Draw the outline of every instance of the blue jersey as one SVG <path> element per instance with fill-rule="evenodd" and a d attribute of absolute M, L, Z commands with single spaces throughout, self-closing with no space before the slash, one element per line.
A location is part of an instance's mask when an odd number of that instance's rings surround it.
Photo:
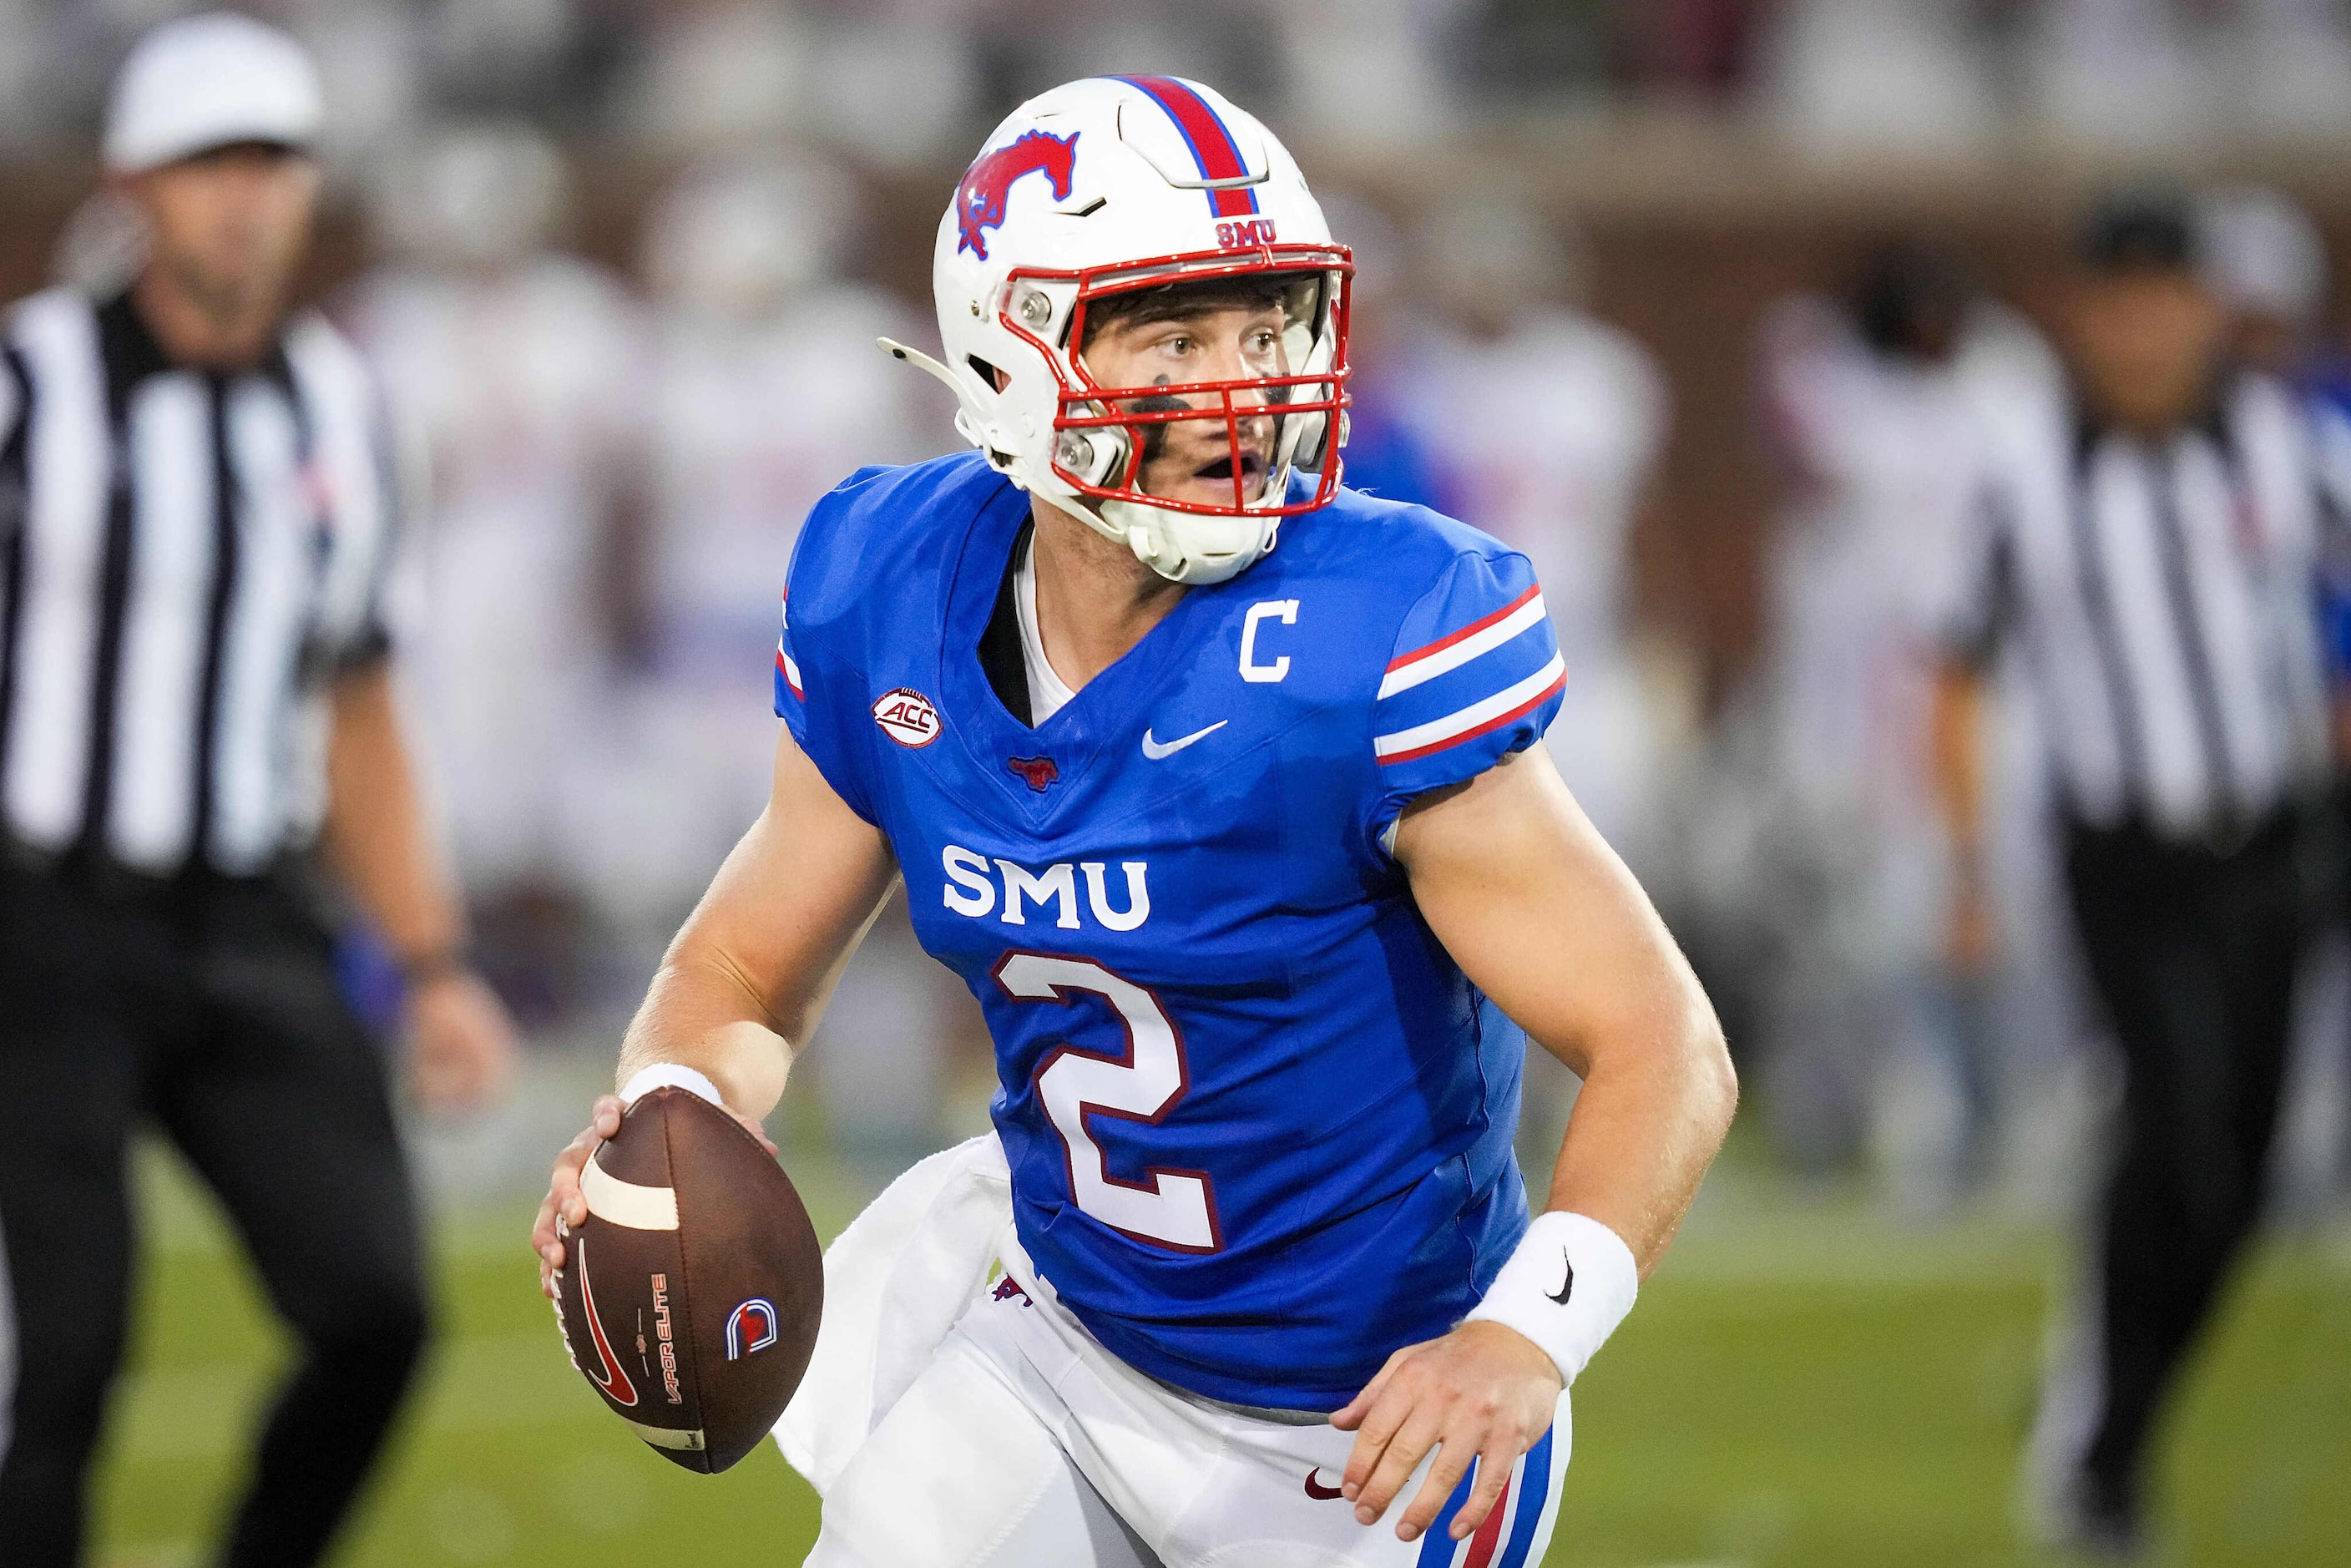
<path fill-rule="evenodd" d="M 965 980 L 986 1011 L 1002 1085 L 991 1111 L 1009 1164 L 1019 1237 L 1040 1272 L 1102 1344 L 1144 1373 L 1211 1399 L 1323 1412 L 1352 1399 L 1399 1345 L 1444 1333 L 1475 1303 L 1528 1223 L 1513 1152 L 1525 1038 L 1470 985 L 1423 922 L 1388 844 L 1404 805 L 1536 742 L 1557 707 L 1564 674 L 1531 567 L 1492 538 L 1428 510 L 1350 493 L 1283 524 L 1279 549 L 1231 581 L 1194 589 L 1132 650 L 1034 729 L 1017 719 L 989 685 L 978 651 L 1030 500 L 973 454 L 857 475 L 816 507 L 796 546 L 777 665 L 777 706 L 799 743 L 846 803 L 885 833 L 902 868 L 920 942 Z"/>

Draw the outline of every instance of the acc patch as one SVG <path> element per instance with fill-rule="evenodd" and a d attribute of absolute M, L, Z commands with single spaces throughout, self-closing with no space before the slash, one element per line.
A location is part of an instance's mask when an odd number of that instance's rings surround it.
<path fill-rule="evenodd" d="M 922 747 L 935 739 L 942 729 L 937 711 L 927 697 L 909 687 L 898 687 L 887 693 L 875 702 L 872 710 L 878 725 L 893 740 L 910 747 Z"/>

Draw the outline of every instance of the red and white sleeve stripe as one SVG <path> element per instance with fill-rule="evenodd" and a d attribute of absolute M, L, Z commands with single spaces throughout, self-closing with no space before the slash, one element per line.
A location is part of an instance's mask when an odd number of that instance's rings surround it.
<path fill-rule="evenodd" d="M 1515 722 L 1562 690 L 1566 680 L 1562 658 L 1555 650 L 1542 667 L 1511 685 L 1434 720 L 1374 737 L 1375 754 L 1383 763 L 1401 763 L 1458 745 Z"/>
<path fill-rule="evenodd" d="M 1507 727 L 1534 712 L 1563 689 L 1565 675 L 1539 586 L 1531 583 L 1508 602 L 1395 658 L 1385 669 L 1374 708 L 1374 754 L 1383 766 L 1395 766 L 1449 749 Z"/>
<path fill-rule="evenodd" d="M 787 598 L 783 610 L 776 658 L 776 671 L 794 698 L 805 701 L 805 695 L 799 667 L 788 651 L 789 613 Z"/>
<path fill-rule="evenodd" d="M 1394 660 L 1388 667 L 1377 695 L 1381 700 L 1436 678 L 1512 640 L 1547 618 L 1540 586 L 1530 587 L 1513 602 L 1437 640 Z"/>

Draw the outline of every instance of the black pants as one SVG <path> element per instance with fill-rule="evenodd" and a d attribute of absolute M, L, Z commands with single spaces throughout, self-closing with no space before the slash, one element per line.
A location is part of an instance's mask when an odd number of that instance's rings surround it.
<path fill-rule="evenodd" d="M 2143 829 L 2072 830 L 2066 849 L 2071 895 L 2091 975 L 2123 1055 L 2122 1129 L 2099 1241 L 2102 1405 L 2082 1469 L 2094 1499 L 2111 1511 L 2136 1511 L 2146 1441 L 2169 1385 L 2257 1218 L 2289 1040 L 2293 988 L 2304 931 L 2304 882 L 2295 820 L 2282 813 L 2230 850 L 2162 841 Z"/>
<path fill-rule="evenodd" d="M 0 1561 L 12 1568 L 64 1568 L 81 1557 L 88 1466 L 122 1347 L 132 1235 L 125 1158 L 134 1127 L 152 1117 L 216 1194 L 249 1249 L 273 1303 L 298 1334 L 301 1354 L 270 1415 L 222 1561 L 235 1566 L 314 1563 L 324 1552 L 381 1443 L 425 1340 L 426 1312 L 418 1228 L 377 1051 L 349 1013 L 334 981 L 329 936 L 304 900 L 284 881 L 207 879 L 156 891 L 0 868 L 0 1237 L 13 1303 L 15 1386 L 0 1432 Z"/>

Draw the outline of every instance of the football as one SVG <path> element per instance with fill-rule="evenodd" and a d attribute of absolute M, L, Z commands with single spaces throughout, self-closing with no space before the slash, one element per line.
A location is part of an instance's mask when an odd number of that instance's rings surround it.
<path fill-rule="evenodd" d="M 774 1157 L 729 1113 L 685 1090 L 662 1086 L 642 1096 L 625 1113 L 618 1134 L 600 1146 L 580 1174 L 589 1218 L 565 1231 L 565 1266 L 557 1275 L 556 1314 L 573 1364 L 608 1406 L 647 1444 L 683 1468 L 703 1473 L 722 1472 L 747 1454 L 773 1427 L 806 1370 L 817 1336 L 823 1291 L 822 1250 L 800 1198 Z"/>

